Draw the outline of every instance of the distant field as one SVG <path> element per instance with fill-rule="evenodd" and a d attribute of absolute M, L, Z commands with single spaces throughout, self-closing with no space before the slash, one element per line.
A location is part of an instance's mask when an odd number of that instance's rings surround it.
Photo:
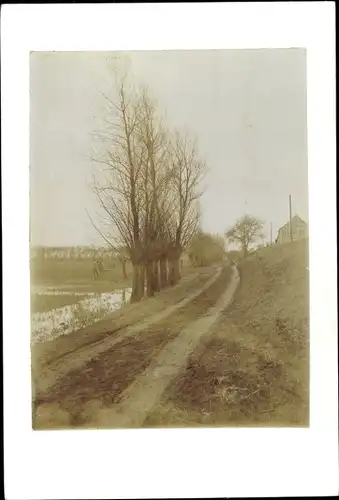
<path fill-rule="evenodd" d="M 46 260 L 40 260 L 32 261 L 31 266 L 31 281 L 33 285 L 58 286 L 58 287 L 74 285 L 85 288 L 88 287 L 94 289 L 107 286 L 113 287 L 117 284 L 132 282 L 132 265 L 128 262 L 126 266 L 127 279 L 124 278 L 120 262 L 116 259 L 108 260 L 103 262 L 105 271 L 101 273 L 97 279 L 93 282 L 93 262 L 90 260 L 67 260 L 69 259 L 59 260 L 50 259 Z M 183 268 L 183 274 L 186 275 L 193 272 L 192 267 L 185 260 Z"/>
<path fill-rule="evenodd" d="M 118 284 L 131 280 L 132 274 L 132 267 L 128 262 L 126 266 L 127 276 L 127 280 L 124 278 L 121 265 L 117 259 L 104 261 L 104 270 L 94 282 L 93 277 L 93 261 L 89 260 L 70 260 L 66 259 L 62 260 L 46 259 L 48 260 L 36 260 L 31 263 L 31 280 L 33 285 L 57 286 L 59 287 L 73 285 L 81 287 L 90 288 L 94 291 L 99 288 L 106 288 L 113 289 Z"/>
<path fill-rule="evenodd" d="M 31 283 L 34 293 L 34 287 L 42 288 L 47 287 L 55 288 L 60 292 L 65 292 L 61 295 L 51 295 L 42 293 L 38 295 L 32 293 L 31 302 L 31 309 L 32 313 L 46 311 L 68 305 L 74 304 L 82 300 L 86 299 L 86 294 L 111 292 L 117 289 L 132 286 L 132 277 L 133 269 L 131 264 L 127 262 L 126 269 L 127 278 L 124 278 L 121 264 L 117 259 L 103 260 L 104 271 L 100 273 L 96 280 L 93 280 L 93 261 L 89 260 L 71 260 L 65 259 L 61 260 L 49 259 L 44 260 L 36 260 L 31 262 Z M 185 263 L 182 269 L 183 276 L 187 276 L 197 271 L 186 262 Z M 80 292 L 85 295 L 76 295 Z"/>
<path fill-rule="evenodd" d="M 43 289 L 39 295 L 32 293 L 31 298 L 31 313 L 43 312 L 73 304 L 86 299 L 88 294 L 110 292 L 116 289 L 126 287 L 130 287 L 132 282 L 132 267 L 128 262 L 126 266 L 127 278 L 124 278 L 121 264 L 117 259 L 104 261 L 104 271 L 100 273 L 96 280 L 93 280 L 93 261 L 89 260 L 71 260 L 65 259 L 61 260 L 48 259 L 44 260 L 36 260 L 31 263 L 31 284 L 34 292 L 35 286 Z M 43 292 L 44 287 L 54 288 L 59 292 L 64 292 L 61 294 L 51 295 Z"/>

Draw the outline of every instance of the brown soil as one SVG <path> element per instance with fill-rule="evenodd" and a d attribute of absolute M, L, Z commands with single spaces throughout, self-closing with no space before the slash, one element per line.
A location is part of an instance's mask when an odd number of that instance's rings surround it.
<path fill-rule="evenodd" d="M 41 395 L 35 401 L 35 407 L 45 404 L 57 403 L 62 410 L 66 410 L 70 415 L 71 426 L 83 425 L 84 415 L 83 408 L 86 403 L 94 399 L 105 407 L 119 401 L 119 397 L 137 375 L 141 373 L 149 364 L 154 356 L 158 354 L 165 344 L 175 337 L 191 322 L 199 316 L 204 314 L 209 307 L 214 304 L 225 289 L 231 274 L 230 268 L 225 268 L 214 284 L 198 296 L 190 303 L 164 320 L 148 328 L 133 337 L 126 338 L 113 347 L 89 362 L 81 369 L 71 371 L 54 385 L 47 394 Z"/>

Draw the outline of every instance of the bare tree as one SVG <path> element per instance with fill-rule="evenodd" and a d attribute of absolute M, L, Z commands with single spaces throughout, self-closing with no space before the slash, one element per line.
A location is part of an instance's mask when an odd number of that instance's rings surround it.
<path fill-rule="evenodd" d="M 142 201 L 141 172 L 147 152 L 138 141 L 138 127 L 140 123 L 140 96 L 129 82 L 126 77 L 120 78 L 115 74 L 115 82 L 113 86 L 113 95 L 109 97 L 102 94 L 107 106 L 107 115 L 104 129 L 96 133 L 96 137 L 100 139 L 101 143 L 100 153 L 93 156 L 93 160 L 103 167 L 92 183 L 92 187 L 104 215 L 101 220 L 101 227 L 106 225 L 106 229 L 99 230 L 105 239 L 115 248 L 124 248 L 133 266 L 132 301 L 140 300 L 144 293 L 144 275 L 143 264 L 144 260 L 140 218 Z"/>
<path fill-rule="evenodd" d="M 103 238 L 119 253 L 119 249 L 124 249 L 123 254 L 124 259 L 128 258 L 133 266 L 132 301 L 140 300 L 144 294 L 146 276 L 147 294 L 150 296 L 169 284 L 175 284 L 180 278 L 179 260 L 182 252 L 188 244 L 196 229 L 199 217 L 197 201 L 200 195 L 198 188 L 204 169 L 204 163 L 198 158 L 196 144 L 186 136 L 176 133 L 173 139 L 165 126 L 156 104 L 145 87 L 137 88 L 130 83 L 128 78 L 115 75 L 112 96 L 101 94 L 106 104 L 105 126 L 95 136 L 100 139 L 100 151 L 93 154 L 93 159 L 101 168 L 94 179 L 92 187 L 103 213 L 98 230 Z"/>
<path fill-rule="evenodd" d="M 189 243 L 197 228 L 200 215 L 198 201 L 201 195 L 199 188 L 205 169 L 205 165 L 198 156 L 196 142 L 189 138 L 187 134 L 183 135 L 176 131 L 171 148 L 171 153 L 174 169 L 171 185 L 172 206 L 169 227 L 170 238 L 169 245 L 170 278 L 169 279 L 171 284 L 176 284 L 180 278 L 180 258 L 182 253 Z"/>
<path fill-rule="evenodd" d="M 104 234 L 100 228 L 94 222 L 87 210 L 86 211 L 88 216 L 93 226 L 108 245 L 111 250 L 110 254 L 118 259 L 121 265 L 122 269 L 122 274 L 124 279 L 127 279 L 127 275 L 126 266 L 130 259 L 130 252 L 127 246 L 121 245 L 118 237 L 115 238 L 108 233 Z"/>
<path fill-rule="evenodd" d="M 230 242 L 240 243 L 244 257 L 246 257 L 249 249 L 249 245 L 253 243 L 259 239 L 263 238 L 263 229 L 264 223 L 260 219 L 246 214 L 242 217 L 238 219 L 233 227 L 226 232 L 226 236 Z"/>
<path fill-rule="evenodd" d="M 128 278 L 126 268 L 127 264 L 130 260 L 128 249 L 125 247 L 118 247 L 116 250 L 116 254 L 119 261 L 121 265 L 122 271 L 122 275 L 124 280 L 128 280 L 126 279 Z"/>
<path fill-rule="evenodd" d="M 140 105 L 140 118 L 138 130 L 139 133 L 138 138 L 142 148 L 146 151 L 146 156 L 142 170 L 142 175 L 143 183 L 141 193 L 143 200 L 142 208 L 143 237 L 145 263 L 147 286 L 147 294 L 151 296 L 160 289 L 160 284 L 159 262 L 163 245 L 162 238 L 162 227 L 164 223 L 164 201 L 167 195 L 166 186 L 171 176 L 171 168 L 167 161 L 168 149 L 167 131 L 165 129 L 163 121 L 157 110 L 156 102 L 150 98 L 148 90 L 144 87 L 142 91 L 142 95 Z"/>

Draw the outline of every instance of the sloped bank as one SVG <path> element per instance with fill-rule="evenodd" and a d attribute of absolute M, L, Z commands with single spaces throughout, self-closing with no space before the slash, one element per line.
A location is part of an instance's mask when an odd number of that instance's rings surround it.
<path fill-rule="evenodd" d="M 283 247 L 273 247 L 254 254 L 240 264 L 241 282 L 233 304 L 214 327 L 214 334 L 193 353 L 187 366 L 164 394 L 159 404 L 145 422 L 145 426 L 212 426 L 307 426 L 309 422 L 309 311 L 307 242 L 297 242 Z"/>

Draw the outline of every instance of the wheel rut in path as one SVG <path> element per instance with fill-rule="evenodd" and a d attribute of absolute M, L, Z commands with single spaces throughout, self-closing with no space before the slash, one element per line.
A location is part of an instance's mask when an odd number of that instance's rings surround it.
<path fill-rule="evenodd" d="M 222 271 L 222 267 L 218 267 L 215 274 L 205 283 L 203 287 L 189 295 L 189 296 L 142 321 L 122 329 L 117 336 L 106 338 L 93 344 L 87 345 L 57 360 L 46 367 L 39 374 L 35 391 L 35 396 L 41 396 L 43 393 L 48 392 L 49 388 L 55 384 L 57 380 L 63 377 L 72 370 L 81 369 L 87 362 L 108 350 L 123 340 L 136 334 L 144 330 L 169 316 L 189 303 L 214 284 L 220 276 Z"/>
<path fill-rule="evenodd" d="M 179 334 L 176 338 L 169 342 L 153 360 L 143 373 L 137 377 L 123 393 L 120 402 L 109 408 L 98 410 L 95 421 L 92 421 L 90 426 L 97 428 L 126 428 L 141 427 L 146 418 L 158 401 L 163 393 L 178 373 L 185 365 L 189 356 L 198 344 L 203 336 L 207 334 L 222 312 L 231 302 L 240 281 L 238 270 L 234 265 L 231 280 L 226 290 L 214 306 L 210 308 L 203 317 L 193 322 Z"/>

